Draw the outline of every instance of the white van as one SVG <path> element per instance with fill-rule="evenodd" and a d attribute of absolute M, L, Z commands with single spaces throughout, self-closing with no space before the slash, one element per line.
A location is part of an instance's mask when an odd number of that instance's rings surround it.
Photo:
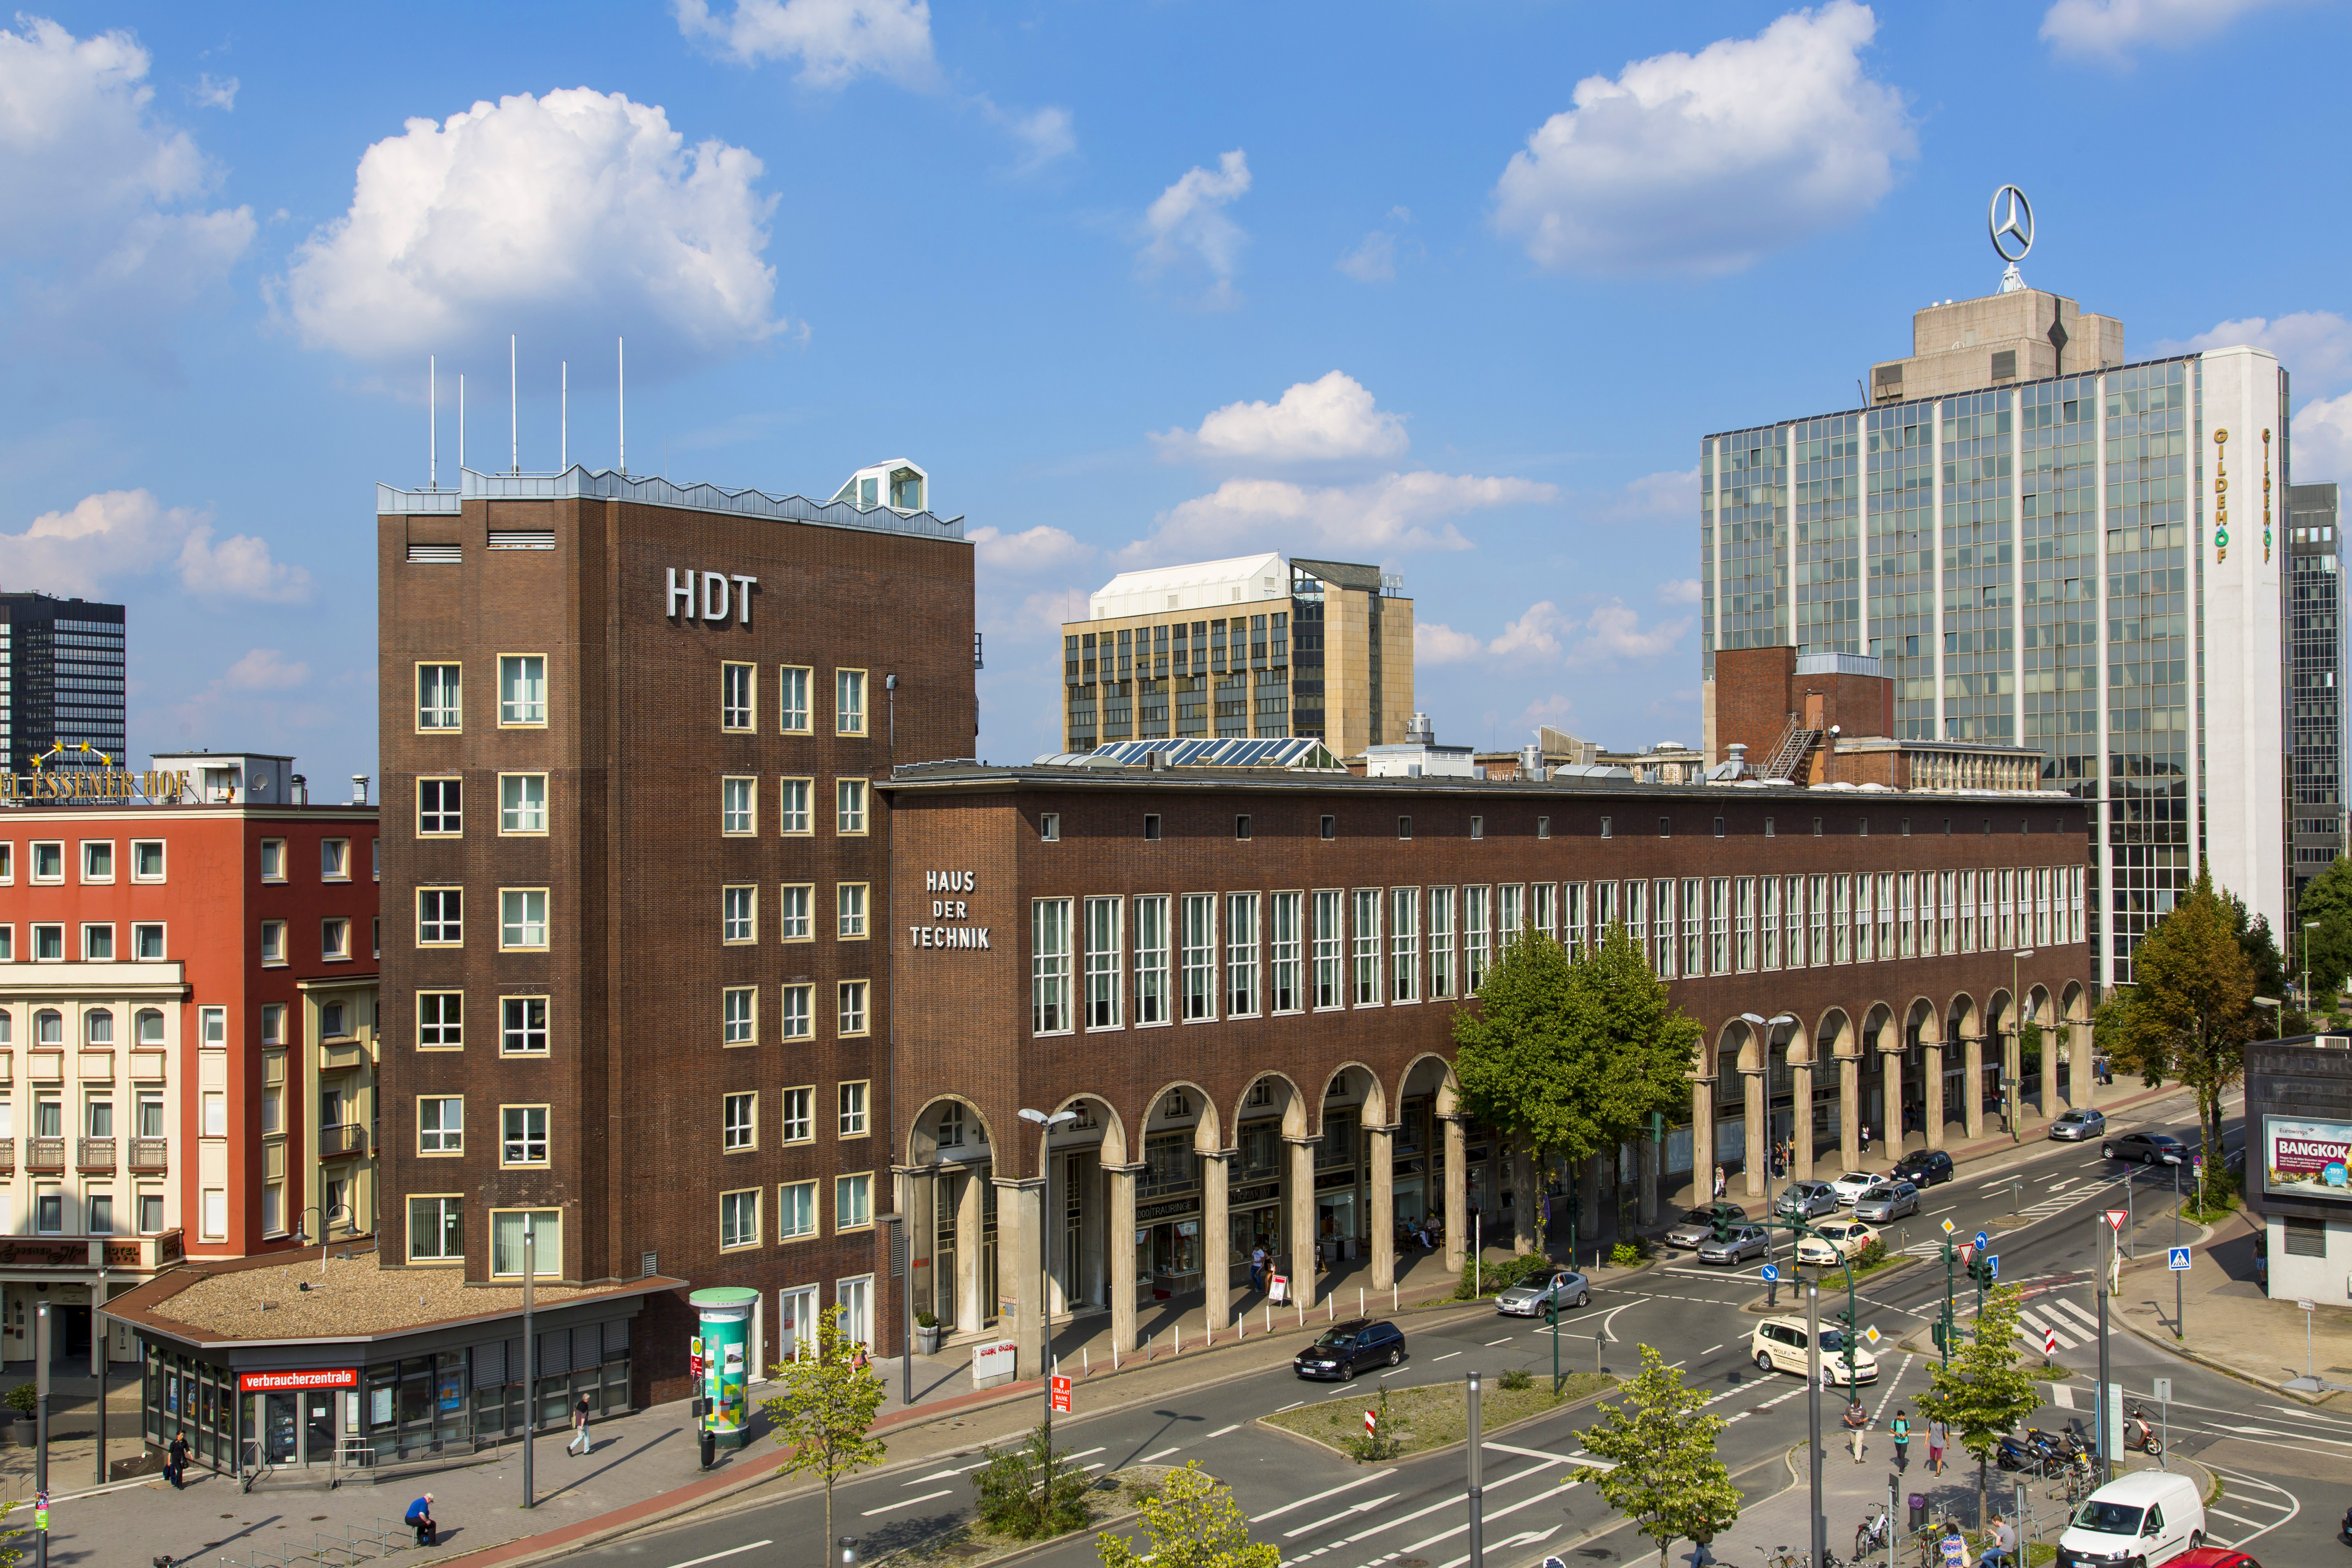
<path fill-rule="evenodd" d="M 2057 1568 L 2156 1568 L 2203 1544 L 2207 1521 L 2199 1489 L 2187 1476 L 2158 1470 L 2142 1470 L 2121 1477 L 2092 1492 L 2060 1539 L 2056 1559 Z"/>
<path fill-rule="evenodd" d="M 1751 1334 L 1750 1358 L 1759 1370 L 1788 1372 L 1802 1377 L 1808 1374 L 1808 1343 L 1805 1319 L 1794 1316 L 1765 1318 Z M 1832 1384 L 1843 1385 L 1846 1380 L 1844 1330 L 1838 1325 L 1824 1325 L 1822 1330 L 1822 1363 Z M 1857 1346 L 1853 1374 L 1856 1384 L 1874 1384 L 1879 1373 L 1874 1356 Z"/>

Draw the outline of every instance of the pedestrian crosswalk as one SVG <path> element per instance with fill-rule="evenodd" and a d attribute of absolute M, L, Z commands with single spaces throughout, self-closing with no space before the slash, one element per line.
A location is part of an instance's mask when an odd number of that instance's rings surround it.
<path fill-rule="evenodd" d="M 2071 1300 L 2052 1294 L 2021 1310 L 2017 1334 L 2032 1351 L 2041 1352 L 2053 1336 L 2059 1350 L 2071 1350 L 2096 1339 L 2098 1325 L 2095 1315 Z"/>
<path fill-rule="evenodd" d="M 2047 1195 L 2019 1211 L 2015 1220 L 2007 1228 L 2013 1231 L 2049 1217 L 2088 1198 L 2101 1183 L 2077 1178 L 2063 1178 L 2050 1184 Z M 1940 1257 L 1943 1237 L 1937 1236 L 1909 1245 L 1903 1249 L 1906 1255 L 1925 1258 Z M 1954 1239 L 1966 1239 L 1964 1235 Z"/>

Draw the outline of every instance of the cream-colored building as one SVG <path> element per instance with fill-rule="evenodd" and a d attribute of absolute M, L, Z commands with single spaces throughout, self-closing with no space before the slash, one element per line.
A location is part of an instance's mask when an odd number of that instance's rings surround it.
<path fill-rule="evenodd" d="M 1065 623 L 1064 750 L 1076 753 L 1127 741 L 1226 737 L 1316 738 L 1341 759 L 1360 755 L 1368 746 L 1402 742 L 1414 701 L 1412 602 L 1402 595 L 1402 579 L 1372 566 L 1265 554 L 1118 574 L 1090 598 L 1088 619 Z"/>

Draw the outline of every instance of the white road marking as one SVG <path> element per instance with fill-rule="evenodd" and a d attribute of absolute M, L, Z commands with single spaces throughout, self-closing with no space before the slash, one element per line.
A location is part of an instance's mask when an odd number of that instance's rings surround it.
<path fill-rule="evenodd" d="M 1616 1468 L 1613 1462 L 1592 1458 L 1580 1451 L 1575 1454 L 1564 1455 L 1489 1441 L 1482 1444 L 1486 1449 L 1550 1461 L 1606 1470 Z"/>
<path fill-rule="evenodd" d="M 1106 1451 L 1106 1447 L 1095 1447 L 1063 1456 L 1066 1459 L 1075 1459 L 1087 1458 L 1092 1455 L 1098 1454 Z"/>
<path fill-rule="evenodd" d="M 1448 1353 L 1434 1358 L 1433 1363 L 1453 1358 L 1465 1352 L 1456 1352 Z"/>
<path fill-rule="evenodd" d="M 2233 1547 L 2242 1548 L 2245 1543 L 2299 1517 L 2302 1506 L 2300 1499 L 2292 1493 L 2257 1479 L 2217 1467 L 2212 1467 L 2232 1482 L 2257 1487 L 2286 1496 L 2293 1505 L 2293 1510 L 2281 1519 L 2232 1543 Z"/>
<path fill-rule="evenodd" d="M 1307 1402 L 1302 1400 L 1277 1408 L 1276 1414 L 1284 1413 L 1298 1407 Z"/>
<path fill-rule="evenodd" d="M 1262 1523 L 1348 1490 L 1381 1479 L 1395 1473 L 1394 1467 L 1366 1475 L 1306 1498 L 1300 1499 L 1253 1517 L 1251 1523 Z"/>
<path fill-rule="evenodd" d="M 901 1485 L 916 1485 L 951 1478 L 973 1469 L 982 1468 L 991 1461 L 982 1460 L 971 1465 L 942 1470 L 907 1481 Z"/>
<path fill-rule="evenodd" d="M 2095 1333 L 2100 1326 L 2097 1317 L 2070 1298 L 2063 1296 L 2052 1297 L 2052 1305 L 2066 1311 Z"/>
<path fill-rule="evenodd" d="M 1486 1348 L 1490 1348 L 1509 1343 L 1513 1336 L 1499 1340 L 1486 1342 Z"/>
<path fill-rule="evenodd" d="M 1209 1434 L 1202 1440 L 1204 1441 L 1238 1430 L 1241 1424 L 1235 1423 L 1220 1428 Z"/>
<path fill-rule="evenodd" d="M 1284 1536 L 1286 1540 L 1314 1531 L 1357 1514 L 1364 1512 L 1395 1500 L 1400 1494 L 1393 1493 L 1360 1501 L 1331 1515 L 1285 1531 Z"/>
<path fill-rule="evenodd" d="M 1178 1445 L 1144 1457 L 1140 1463 L 1151 1463 L 1181 1450 L 1183 1445 Z"/>
<path fill-rule="evenodd" d="M 1700 1352 L 1702 1356 L 1710 1355 L 1725 1348 L 1725 1344 L 1719 1343 Z"/>
<path fill-rule="evenodd" d="M 864 1510 L 860 1517 L 871 1517 L 951 1495 L 952 1489 L 943 1489 L 873 1510 Z"/>
<path fill-rule="evenodd" d="M 699 1564 L 707 1563 L 746 1552 L 774 1544 L 772 1540 L 762 1540 L 694 1559 L 683 1563 L 673 1565 L 673 1568 L 698 1568 Z"/>

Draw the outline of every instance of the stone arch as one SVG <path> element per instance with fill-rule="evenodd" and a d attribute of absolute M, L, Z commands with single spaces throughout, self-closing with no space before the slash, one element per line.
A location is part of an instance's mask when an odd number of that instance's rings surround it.
<path fill-rule="evenodd" d="M 1849 1058 L 1859 1054 L 1859 1037 L 1852 1016 L 1843 1006 L 1832 1006 L 1823 1013 L 1814 1032 L 1815 1040 L 1827 1041 L 1832 1058 Z"/>
<path fill-rule="evenodd" d="M 1166 1082 L 1150 1097 L 1143 1120 L 1143 1135 L 1186 1126 L 1193 1128 L 1193 1147 L 1197 1152 L 1213 1152 L 1224 1147 L 1219 1136 L 1221 1123 L 1215 1101 L 1196 1081 L 1187 1079 Z M 1171 1096 L 1182 1096 L 1183 1110 L 1179 1113 Z"/>
<path fill-rule="evenodd" d="M 1871 1003 L 1865 1011 L 1859 1033 L 1860 1042 L 1864 1054 L 1884 1050 L 1889 1043 L 1885 1037 L 1886 1031 L 1895 1025 L 1895 1016 L 1893 1007 L 1884 1000 Z"/>
<path fill-rule="evenodd" d="M 1286 1074 L 1276 1071 L 1258 1073 L 1244 1089 L 1234 1109 L 1234 1123 L 1238 1128 L 1251 1107 L 1253 1098 L 1261 1085 L 1268 1087 L 1267 1101 L 1280 1105 L 1283 1137 L 1293 1138 L 1307 1136 L 1308 1116 L 1305 1096 L 1296 1081 Z"/>
<path fill-rule="evenodd" d="M 967 1150 L 976 1144 L 993 1149 L 986 1119 L 976 1101 L 959 1093 L 938 1094 L 920 1108 L 908 1124 L 903 1146 L 908 1165 L 942 1164 L 940 1139 L 942 1131 L 944 1108 L 952 1104 L 961 1110 L 960 1131 L 963 1141 L 953 1147 Z"/>
<path fill-rule="evenodd" d="M 1458 1113 L 1460 1096 L 1459 1081 L 1454 1064 L 1449 1058 L 1433 1052 L 1423 1052 L 1412 1058 L 1404 1067 L 1398 1079 L 1395 1096 L 1399 1105 L 1421 1089 L 1432 1095 L 1433 1112 L 1442 1117 Z M 1429 1068 L 1435 1068 L 1435 1081 L 1430 1082 Z"/>
<path fill-rule="evenodd" d="M 1783 1026 L 1790 1035 L 1783 1049 L 1789 1064 L 1810 1066 L 1815 1064 L 1815 1037 L 1801 1016 L 1797 1016 L 1794 1024 Z"/>
<path fill-rule="evenodd" d="M 1923 995 L 1915 998 L 1905 1012 L 1905 1046 L 1941 1046 L 1944 1042 L 1939 1010 L 1932 999 Z"/>
<path fill-rule="evenodd" d="M 1954 995 L 1945 1011 L 1947 1039 L 1960 1043 L 1982 1031 L 1982 1016 L 1979 1007 L 1970 994 L 1963 992 Z"/>
<path fill-rule="evenodd" d="M 1078 1111 L 1081 1121 L 1073 1130 L 1088 1130 L 1085 1124 L 1091 1123 L 1101 1131 L 1101 1160 L 1108 1164 L 1128 1163 L 1129 1144 L 1124 1121 L 1112 1102 L 1106 1096 L 1083 1091 L 1069 1096 L 1052 1109 L 1054 1114 L 1066 1110 Z"/>
<path fill-rule="evenodd" d="M 1312 1108 L 1315 1123 L 1319 1132 L 1325 1108 L 1331 1099 L 1333 1085 L 1344 1079 L 1348 1092 L 1361 1089 L 1360 1119 L 1362 1125 L 1385 1125 L 1389 1119 L 1387 1091 L 1376 1071 L 1359 1061 L 1349 1061 L 1337 1065 L 1325 1077 L 1321 1092 Z"/>

